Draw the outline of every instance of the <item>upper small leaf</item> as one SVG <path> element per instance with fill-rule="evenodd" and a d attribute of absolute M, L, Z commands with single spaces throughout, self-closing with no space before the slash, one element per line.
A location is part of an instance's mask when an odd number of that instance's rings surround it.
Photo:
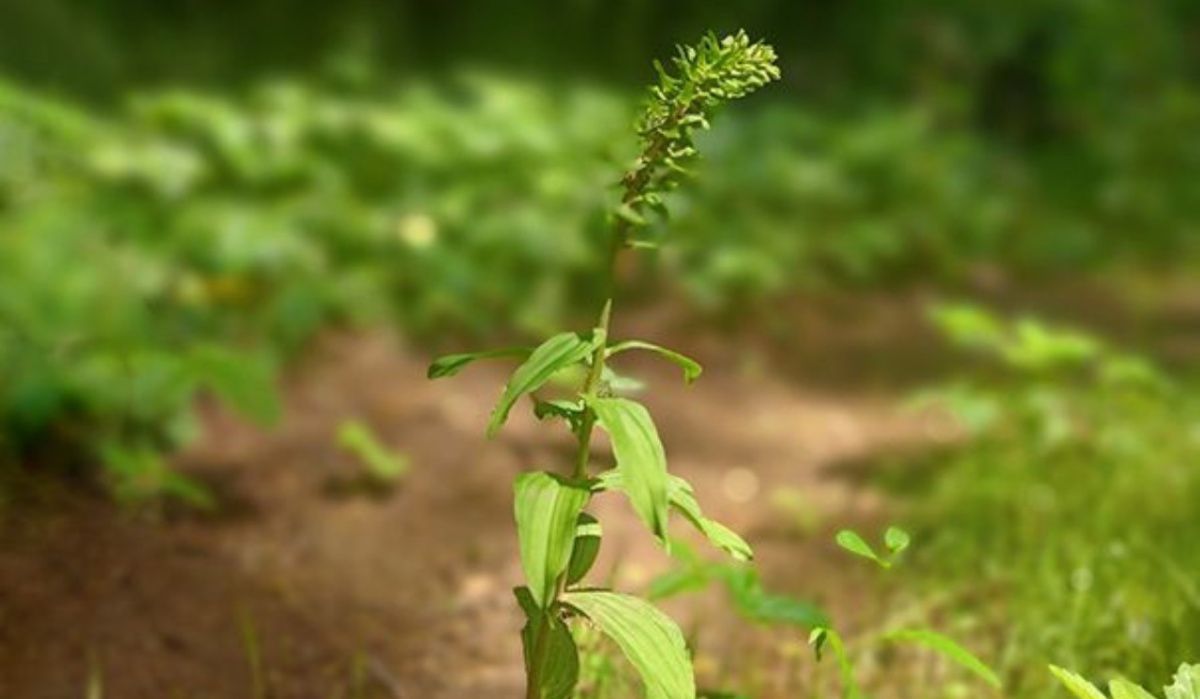
<path fill-rule="evenodd" d="M 580 591 L 566 593 L 562 598 L 563 602 L 579 611 L 615 642 L 640 675 L 645 686 L 647 699 L 695 699 L 696 692 L 691 662 L 682 633 L 670 619 L 648 602 L 632 596 L 606 591 Z"/>
<path fill-rule="evenodd" d="M 557 371 L 585 360 L 595 348 L 595 339 L 587 338 L 573 332 L 565 332 L 552 337 L 536 348 L 522 364 L 514 371 L 507 384 L 500 400 L 492 413 L 487 430 L 488 436 L 493 436 L 505 422 L 515 402 L 524 394 L 538 389 Z"/>
<path fill-rule="evenodd" d="M 609 347 L 606 351 L 606 356 L 610 357 L 621 352 L 633 349 L 640 349 L 655 352 L 678 365 L 683 370 L 685 382 L 690 383 L 696 380 L 702 372 L 702 366 L 694 360 L 678 352 L 647 342 L 636 340 L 631 340 L 618 343 Z"/>
<path fill-rule="evenodd" d="M 434 360 L 430 365 L 427 371 L 427 378 L 434 379 L 452 376 L 457 374 L 467 365 L 477 360 L 483 359 L 517 357 L 527 357 L 531 351 L 528 347 L 513 347 L 485 351 L 445 355 Z"/>

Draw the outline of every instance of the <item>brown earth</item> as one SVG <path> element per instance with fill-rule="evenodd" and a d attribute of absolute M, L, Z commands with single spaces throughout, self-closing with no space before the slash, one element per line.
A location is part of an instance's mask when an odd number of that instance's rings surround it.
<path fill-rule="evenodd" d="M 511 514 L 511 479 L 524 468 L 562 464 L 570 447 L 555 428 L 518 413 L 496 441 L 483 439 L 483 425 L 508 368 L 499 363 L 472 367 L 453 379 L 431 383 L 424 379 L 425 357 L 382 335 L 327 337 L 290 373 L 285 392 L 285 418 L 275 430 L 255 429 L 214 408 L 203 409 L 206 437 L 177 460 L 180 467 L 213 486 L 224 504 L 216 515 L 123 513 L 102 498 L 72 487 L 42 488 L 7 506 L 0 531 L 0 698 L 30 699 L 82 697 L 89 682 L 103 691 L 89 696 L 137 699 L 229 697 L 467 699 L 520 696 L 522 683 L 517 614 L 510 591 L 520 580 Z M 905 390 L 875 370 L 902 355 L 932 371 L 937 364 L 909 303 L 885 311 L 869 305 L 793 323 L 784 342 L 752 342 L 740 333 L 667 328 L 660 318 L 644 313 L 626 333 L 659 340 L 672 335 L 708 368 L 696 386 L 684 387 L 674 369 L 642 356 L 622 362 L 629 372 L 649 379 L 646 401 L 657 418 L 674 471 L 692 481 L 709 514 L 743 532 L 756 547 L 767 587 L 821 602 L 834 612 L 854 613 L 872 591 L 867 570 L 835 552 L 830 531 L 848 522 L 879 520 L 881 503 L 848 468 L 883 454 L 941 443 L 954 437 L 944 421 L 895 409 Z M 703 596 L 666 605 L 695 638 L 702 681 L 752 681 L 768 695 L 789 686 L 788 678 L 748 678 L 738 642 L 753 643 L 723 606 Z M 594 506 L 605 526 L 604 553 L 596 571 L 623 589 L 636 590 L 669 564 L 621 500 L 602 496 Z M 360 468 L 334 445 L 334 432 L 351 416 L 369 423 L 387 444 L 411 458 L 412 472 L 389 493 L 356 488 Z M 804 641 L 798 632 L 778 650 L 784 657 Z M 847 329 L 835 337 L 814 341 L 830 325 Z M 594 449 L 597 464 L 611 459 L 603 441 Z M 836 371 L 867 378 L 854 384 L 837 380 Z"/>

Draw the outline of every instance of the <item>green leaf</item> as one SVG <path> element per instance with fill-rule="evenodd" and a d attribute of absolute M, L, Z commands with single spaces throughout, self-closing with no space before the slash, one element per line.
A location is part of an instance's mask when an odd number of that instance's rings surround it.
<path fill-rule="evenodd" d="M 897 527 L 893 526 L 887 529 L 885 533 L 885 545 L 892 551 L 894 555 L 898 555 L 909 547 L 911 543 L 911 536 L 905 531 Z"/>
<path fill-rule="evenodd" d="M 882 566 L 887 567 L 887 562 L 880 558 L 869 544 L 868 544 L 855 532 L 851 530 L 841 530 L 836 536 L 836 543 L 844 549 L 854 554 L 873 561 Z"/>
<path fill-rule="evenodd" d="M 1001 681 L 994 671 L 974 655 L 951 639 L 939 633 L 924 629 L 890 631 L 884 636 L 885 640 L 906 643 L 914 643 L 929 648 L 978 676 L 988 684 L 997 689 L 1001 687 Z"/>
<path fill-rule="evenodd" d="M 757 572 L 753 568 L 742 567 L 722 566 L 719 572 L 740 614 L 753 621 L 770 624 L 786 624 L 810 628 L 825 626 L 830 622 L 824 612 L 811 603 L 784 595 L 772 594 L 764 590 Z"/>
<path fill-rule="evenodd" d="M 517 357 L 526 358 L 532 351 L 526 347 L 512 347 L 483 351 L 445 355 L 434 360 L 430 365 L 427 371 L 427 378 L 435 379 L 457 375 L 465 367 L 476 360 L 485 359 Z"/>
<path fill-rule="evenodd" d="M 639 517 L 662 542 L 667 542 L 668 510 L 668 481 L 665 451 L 653 422 L 646 408 L 636 402 L 622 398 L 595 398 L 589 402 L 597 417 L 599 424 L 609 433 L 623 489 Z"/>
<path fill-rule="evenodd" d="M 515 498 L 514 507 L 518 533 L 522 566 L 533 598 L 539 607 L 543 608 L 553 599 L 558 579 L 570 562 L 578 518 L 590 495 L 586 488 L 570 484 L 543 471 L 520 474 L 514 484 Z"/>
<path fill-rule="evenodd" d="M 522 587 L 514 590 L 519 603 L 528 619 L 521 632 L 527 677 L 531 675 L 532 658 L 538 650 L 539 634 L 548 634 L 545 638 L 544 657 L 538 682 L 540 699 L 569 699 L 573 696 L 579 673 L 579 662 L 578 651 L 571 633 L 558 614 L 557 608 L 548 614 L 539 609 L 528 588 Z"/>
<path fill-rule="evenodd" d="M 506 420 L 515 402 L 524 394 L 535 390 L 544 384 L 553 374 L 562 369 L 585 360 L 595 347 L 594 340 L 585 338 L 576 333 L 566 332 L 552 337 L 535 349 L 526 360 L 513 373 L 506 386 L 499 402 L 492 413 L 487 432 L 488 436 L 494 436 Z"/>
<path fill-rule="evenodd" d="M 1200 699 L 1200 664 L 1182 664 L 1175 675 L 1172 684 L 1164 689 L 1167 699 Z"/>
<path fill-rule="evenodd" d="M 386 483 L 393 482 L 403 476 L 409 469 L 409 462 L 404 456 L 393 452 L 379 441 L 371 429 L 363 423 L 355 420 L 347 420 L 340 425 L 337 437 L 339 446 L 361 461 L 371 476 Z"/>
<path fill-rule="evenodd" d="M 705 517 L 702 512 L 691 485 L 683 478 L 668 473 L 668 503 L 677 509 L 703 534 L 708 538 L 709 542 L 739 561 L 748 561 L 753 559 L 753 551 L 749 544 L 735 532 L 720 523 Z M 609 470 L 598 475 L 594 482 L 594 490 L 617 490 L 625 492 L 625 478 L 619 470 Z"/>
<path fill-rule="evenodd" d="M 577 519 L 573 549 L 568 567 L 567 584 L 571 585 L 576 583 L 583 578 L 593 565 L 601 547 L 602 539 L 602 529 L 598 520 L 589 513 L 581 512 Z"/>
<path fill-rule="evenodd" d="M 202 345 L 191 350 L 188 356 L 188 365 L 193 378 L 201 385 L 213 391 L 219 398 L 241 414 L 262 424 L 273 424 L 280 418 L 281 409 L 272 366 L 267 357 L 249 355 L 213 345 Z"/>
<path fill-rule="evenodd" d="M 566 593 L 562 599 L 564 603 L 578 610 L 618 645 L 640 675 L 645 686 L 647 699 L 695 699 L 696 691 L 690 659 L 683 636 L 675 623 L 648 602 L 632 596 L 605 591 L 580 591 Z"/>
<path fill-rule="evenodd" d="M 1154 695 L 1141 687 L 1126 680 L 1122 679 L 1114 679 L 1109 683 L 1110 694 L 1112 699 L 1157 699 Z"/>
<path fill-rule="evenodd" d="M 1050 664 L 1049 669 L 1072 694 L 1079 699 L 1106 699 L 1103 693 L 1080 675 Z"/>
<path fill-rule="evenodd" d="M 671 475 L 669 479 L 669 501 L 715 546 L 739 561 L 750 561 L 753 557 L 753 550 L 743 538 L 724 525 L 704 516 L 690 484 L 683 478 Z"/>
<path fill-rule="evenodd" d="M 702 366 L 694 360 L 680 353 L 651 343 L 637 340 L 630 340 L 614 344 L 606 350 L 606 356 L 610 357 L 626 350 L 639 349 L 655 352 L 678 365 L 683 370 L 685 382 L 690 383 L 696 380 L 702 374 Z"/>

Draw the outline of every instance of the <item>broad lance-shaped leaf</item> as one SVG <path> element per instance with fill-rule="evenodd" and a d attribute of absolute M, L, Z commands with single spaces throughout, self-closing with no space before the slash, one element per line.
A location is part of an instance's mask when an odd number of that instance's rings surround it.
<path fill-rule="evenodd" d="M 545 660 L 542 664 L 538 685 L 540 699 L 569 699 L 573 696 L 579 673 L 579 661 L 577 648 L 569 630 L 558 614 L 558 608 L 548 613 L 538 608 L 528 588 L 522 587 L 513 591 L 528 620 L 521 632 L 527 678 L 531 675 L 531 658 L 537 652 L 538 634 L 549 634 L 540 642 L 544 643 Z"/>
<path fill-rule="evenodd" d="M 1070 692 L 1079 699 L 1106 699 L 1103 693 L 1091 683 L 1078 674 L 1050 664 L 1049 669 Z"/>
<path fill-rule="evenodd" d="M 648 602 L 632 596 L 606 591 L 577 591 L 564 594 L 561 601 L 582 613 L 619 647 L 640 675 L 645 686 L 647 699 L 695 699 L 696 693 L 691 663 L 683 636 L 674 622 Z"/>
<path fill-rule="evenodd" d="M 612 345 L 606 351 L 606 357 L 610 357 L 621 352 L 633 349 L 640 349 L 655 352 L 681 367 L 686 383 L 691 383 L 697 379 L 702 372 L 702 366 L 694 360 L 678 352 L 647 342 L 636 340 L 629 340 Z"/>
<path fill-rule="evenodd" d="M 573 549 L 568 567 L 567 584 L 571 585 L 582 579 L 591 568 L 600 550 L 602 539 L 602 529 L 598 520 L 589 513 L 583 512 L 578 516 Z"/>
<path fill-rule="evenodd" d="M 1166 699 L 1200 699 L 1200 664 L 1182 664 L 1174 676 L 1172 685 L 1165 688 Z"/>
<path fill-rule="evenodd" d="M 646 408 L 636 402 L 622 398 L 600 398 L 589 401 L 599 423 L 609 433 L 623 488 L 635 511 L 652 532 L 663 542 L 667 542 L 668 498 L 668 478 L 665 451 L 653 422 Z"/>
<path fill-rule="evenodd" d="M 595 348 L 594 339 L 581 337 L 578 333 L 566 332 L 552 337 L 536 348 L 525 361 L 513 373 L 506 386 L 499 402 L 492 413 L 487 430 L 488 436 L 493 436 L 505 422 L 515 402 L 524 394 L 539 389 L 555 372 L 585 360 Z"/>
<path fill-rule="evenodd" d="M 530 348 L 524 347 L 510 347 L 483 351 L 445 355 L 434 360 L 430 365 L 427 371 L 427 378 L 434 379 L 452 376 L 458 373 L 469 364 L 477 360 L 499 358 L 526 358 L 531 352 Z"/>
<path fill-rule="evenodd" d="M 677 509 L 715 546 L 739 561 L 747 561 L 753 559 L 753 551 L 749 544 L 738 534 L 722 524 L 704 516 L 690 483 L 678 476 L 668 474 L 668 503 Z M 600 474 L 596 479 L 594 487 L 598 490 L 617 490 L 625 492 L 625 482 L 623 474 L 617 470 L 611 470 Z"/>
<path fill-rule="evenodd" d="M 1001 681 L 994 671 L 974 655 L 951 639 L 939 633 L 923 629 L 893 631 L 885 635 L 884 639 L 895 642 L 906 642 L 921 645 L 934 651 L 978 676 L 988 684 L 997 689 L 1001 687 Z"/>
<path fill-rule="evenodd" d="M 543 608 L 553 599 L 558 578 L 566 570 L 571 557 L 578 519 L 591 494 L 585 487 L 572 485 L 543 471 L 520 474 L 514 484 L 515 498 L 514 508 L 517 525 L 522 566 L 531 593 L 538 606 Z"/>

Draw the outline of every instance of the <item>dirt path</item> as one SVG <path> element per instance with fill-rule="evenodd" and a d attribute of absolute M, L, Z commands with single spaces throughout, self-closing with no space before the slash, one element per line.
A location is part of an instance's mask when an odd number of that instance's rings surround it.
<path fill-rule="evenodd" d="M 519 696 L 521 686 L 519 624 L 509 589 L 521 580 L 511 525 L 511 480 L 522 468 L 560 464 L 569 445 L 522 413 L 494 443 L 481 437 L 490 405 L 506 375 L 503 365 L 473 367 L 451 381 L 426 382 L 424 360 L 382 336 L 328 338 L 291 375 L 283 424 L 266 433 L 209 410 L 205 440 L 179 460 L 187 470 L 216 485 L 228 504 L 218 517 L 174 516 L 152 526 L 119 513 L 99 499 L 65 491 L 12 507 L 0 535 L 0 698 L 80 697 L 88 680 L 102 678 L 106 697 L 160 699 L 166 697 L 392 697 L 442 699 Z M 886 394 L 814 392 L 767 377 L 762 362 L 720 352 L 721 343 L 698 341 L 708 372 L 694 387 L 683 387 L 672 369 L 639 358 L 624 366 L 651 382 L 649 398 L 675 471 L 693 482 L 708 512 L 742 532 L 757 546 L 766 581 L 776 589 L 836 604 L 848 586 L 825 537 L 797 534 L 871 516 L 880 504 L 835 468 L 884 452 L 946 438 L 944 424 L 895 411 Z M 391 495 L 373 496 L 336 487 L 354 477 L 354 465 L 332 445 L 334 431 L 349 416 L 367 421 L 387 443 L 411 457 L 413 471 Z M 607 532 L 599 571 L 617 569 L 617 585 L 633 590 L 667 565 L 622 501 L 602 497 L 597 505 Z M 703 604 L 683 600 L 669 606 L 689 629 L 710 617 Z M 720 660 L 698 662 L 701 673 L 727 673 Z M 724 635 L 719 623 L 700 626 L 714 639 Z M 606 444 L 598 444 L 596 461 L 609 460 Z"/>

